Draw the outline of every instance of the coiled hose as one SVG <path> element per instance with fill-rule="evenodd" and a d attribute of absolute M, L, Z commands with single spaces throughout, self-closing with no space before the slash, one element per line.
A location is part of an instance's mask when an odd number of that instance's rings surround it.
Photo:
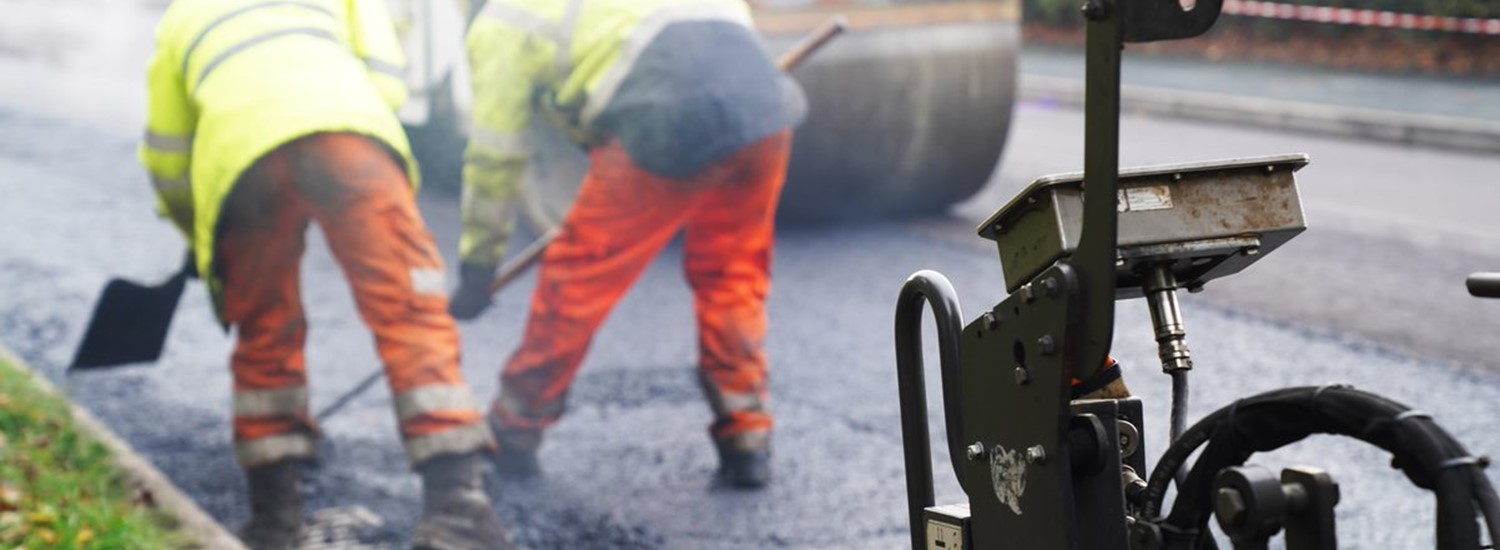
<path fill-rule="evenodd" d="M 1273 450 L 1318 433 L 1350 436 L 1391 452 L 1394 464 L 1416 485 L 1434 492 L 1437 500 L 1437 547 L 1447 549 L 1479 549 L 1481 532 L 1475 519 L 1477 510 L 1483 514 L 1491 541 L 1500 541 L 1500 499 L 1482 469 L 1488 461 L 1470 456 L 1467 450 L 1428 416 L 1389 399 L 1345 386 L 1287 388 L 1239 400 L 1194 424 L 1167 449 L 1151 476 L 1145 495 L 1145 517 L 1159 517 L 1168 483 L 1199 446 L 1205 446 L 1180 488 L 1170 514 L 1161 522 L 1166 548 L 1181 550 L 1201 549 L 1212 512 L 1212 487 L 1215 475 L 1224 468 L 1242 465 L 1253 453 Z"/>

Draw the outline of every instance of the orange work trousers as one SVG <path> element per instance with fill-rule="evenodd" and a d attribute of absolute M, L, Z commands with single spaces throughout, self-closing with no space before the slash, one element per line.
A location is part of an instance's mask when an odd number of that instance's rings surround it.
<path fill-rule="evenodd" d="M 317 221 L 353 289 L 360 315 L 373 332 L 393 395 L 408 457 L 413 466 L 435 456 L 476 451 L 493 447 L 483 416 L 459 370 L 459 335 L 447 309 L 442 260 L 418 210 L 409 180 L 392 153 L 376 141 L 359 135 L 332 133 L 301 138 L 266 155 L 241 177 L 225 203 L 217 247 L 216 271 L 223 282 L 224 319 L 237 328 L 237 341 L 231 360 L 234 383 L 234 433 L 237 459 L 246 467 L 316 456 L 316 427 L 308 413 L 307 375 L 304 354 L 307 326 L 300 298 L 299 266 L 305 247 L 304 236 L 310 221 Z"/>
<path fill-rule="evenodd" d="M 557 238 L 545 251 L 523 341 L 502 372 L 502 391 L 490 410 L 501 446 L 534 447 L 540 443 L 540 432 L 562 414 L 565 397 L 597 329 L 620 298 L 679 231 L 685 231 L 685 276 L 694 293 L 700 352 L 700 379 L 716 419 L 709 429 L 716 441 L 750 451 L 768 444 L 772 421 L 768 408 L 767 361 L 763 344 L 767 329 L 766 302 L 774 234 L 774 219 L 791 151 L 789 130 L 757 142 L 687 180 L 666 179 L 639 168 L 616 142 L 592 150 L 591 168 Z"/>

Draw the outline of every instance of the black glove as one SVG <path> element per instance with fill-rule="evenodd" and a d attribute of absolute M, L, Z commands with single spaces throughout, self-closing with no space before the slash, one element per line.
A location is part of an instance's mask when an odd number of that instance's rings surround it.
<path fill-rule="evenodd" d="M 471 320 L 477 317 L 492 304 L 492 297 L 489 288 L 497 268 L 491 265 L 460 264 L 460 284 L 451 297 L 449 312 L 457 320 Z"/>

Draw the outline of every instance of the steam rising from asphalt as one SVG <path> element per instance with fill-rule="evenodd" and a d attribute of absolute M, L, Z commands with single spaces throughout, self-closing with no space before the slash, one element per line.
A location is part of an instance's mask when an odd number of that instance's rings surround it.
<path fill-rule="evenodd" d="M 111 130 L 138 132 L 144 121 L 146 61 L 152 52 L 154 29 L 165 2 L 158 0 L 136 2 L 95 0 L 0 0 L 0 76 L 0 101 L 26 111 L 85 121 L 90 125 Z"/>

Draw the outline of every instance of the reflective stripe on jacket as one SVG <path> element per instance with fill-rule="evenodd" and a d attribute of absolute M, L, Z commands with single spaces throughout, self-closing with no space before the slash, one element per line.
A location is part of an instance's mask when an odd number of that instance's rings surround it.
<path fill-rule="evenodd" d="M 170 217 L 189 240 L 218 310 L 222 284 L 213 274 L 215 241 L 222 204 L 243 172 L 263 155 L 295 139 L 320 132 L 350 132 L 377 138 L 402 158 L 413 185 L 417 184 L 416 164 L 394 110 L 407 99 L 403 77 L 405 60 L 384 0 L 175 0 L 167 10 L 157 29 L 156 50 L 148 71 L 149 98 L 147 128 L 139 153 L 157 189 L 161 213 Z"/>
<path fill-rule="evenodd" d="M 579 144 L 618 139 L 637 164 L 667 177 L 685 177 L 765 137 L 796 124 L 806 112 L 806 101 L 796 84 L 774 67 L 753 29 L 749 6 L 742 0 L 488 0 L 466 35 L 474 88 L 474 112 L 464 172 L 464 228 L 459 254 L 466 264 L 495 265 L 503 257 L 512 224 L 510 210 L 530 156 L 529 130 L 533 112 L 542 112 L 561 125 Z"/>

